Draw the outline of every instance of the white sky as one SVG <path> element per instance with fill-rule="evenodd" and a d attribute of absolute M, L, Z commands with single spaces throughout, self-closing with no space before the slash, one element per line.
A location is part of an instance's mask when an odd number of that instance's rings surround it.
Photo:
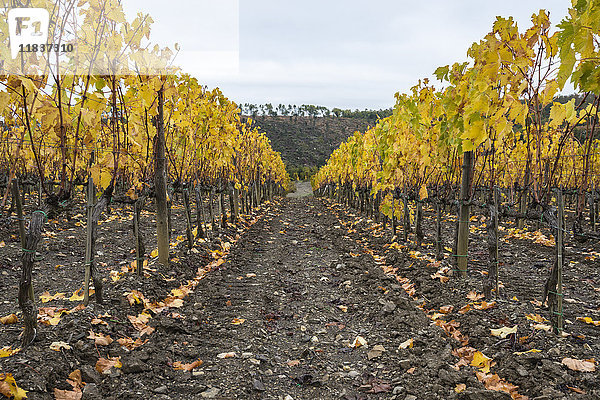
<path fill-rule="evenodd" d="M 549 10 L 552 23 L 556 26 L 567 14 L 569 0 L 423 0 L 419 1 L 393 0 L 301 0 L 176 0 L 122 0 L 129 19 L 139 11 L 150 13 L 155 22 L 151 35 L 152 42 L 173 48 L 173 43 L 178 42 L 183 47 L 175 63 L 210 87 L 219 86 L 227 96 L 238 103 L 311 104 L 345 108 L 386 108 L 393 105 L 395 92 L 405 92 L 421 78 L 431 77 L 436 67 L 466 60 L 467 48 L 490 31 L 496 16 L 513 16 L 522 30 L 528 27 L 531 14 L 542 8 Z"/>

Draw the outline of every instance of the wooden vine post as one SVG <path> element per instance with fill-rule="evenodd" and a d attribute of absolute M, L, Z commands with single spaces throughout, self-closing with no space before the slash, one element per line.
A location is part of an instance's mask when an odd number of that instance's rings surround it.
<path fill-rule="evenodd" d="M 159 264 L 165 267 L 169 267 L 169 228 L 168 221 L 167 198 L 166 169 L 165 143 L 164 120 L 164 88 L 160 87 L 158 94 L 157 139 L 156 137 L 155 158 L 155 193 L 157 212 L 156 220 L 157 222 L 157 229 L 159 260 Z"/>
<path fill-rule="evenodd" d="M 467 257 L 469 232 L 470 207 L 468 202 L 469 198 L 473 165 L 473 151 L 466 151 L 463 156 L 462 174 L 460 195 L 459 202 L 459 210 L 457 234 L 456 256 L 458 269 L 462 277 L 467 277 Z"/>

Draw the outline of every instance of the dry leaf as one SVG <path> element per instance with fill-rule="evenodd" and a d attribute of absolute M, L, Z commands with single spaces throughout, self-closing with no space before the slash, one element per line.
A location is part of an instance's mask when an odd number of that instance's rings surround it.
<path fill-rule="evenodd" d="M 474 291 L 470 291 L 467 295 L 466 297 L 470 300 L 473 301 L 477 301 L 484 298 L 484 295 L 482 294 L 478 294 L 478 293 Z"/>
<path fill-rule="evenodd" d="M 14 378 L 13 378 L 12 374 L 8 373 L 9 374 L 0 373 L 0 393 L 9 398 L 13 397 L 16 400 L 21 400 L 27 398 L 26 391 L 18 387 Z"/>
<path fill-rule="evenodd" d="M 236 353 L 234 352 L 228 352 L 224 353 L 220 353 L 216 356 L 220 359 L 232 358 L 236 357 Z"/>
<path fill-rule="evenodd" d="M 121 338 L 117 339 L 117 342 L 122 346 L 128 349 L 128 350 L 132 350 L 145 344 L 150 339 L 145 339 L 143 342 L 140 337 L 135 340 L 135 342 L 132 338 L 128 337 L 124 337 L 126 338 Z"/>
<path fill-rule="evenodd" d="M 354 343 L 349 344 L 349 347 L 353 348 L 357 348 L 363 346 L 368 347 L 367 341 L 362 337 L 361 336 L 357 336 L 353 342 Z"/>
<path fill-rule="evenodd" d="M 104 358 L 100 358 L 97 362 L 95 367 L 98 372 L 102 374 L 105 374 L 110 371 L 110 369 L 114 367 L 117 368 L 121 368 L 122 364 L 120 360 L 120 357 L 112 357 L 108 359 Z"/>
<path fill-rule="evenodd" d="M 410 374 L 414 374 L 414 373 L 416 369 L 416 367 L 411 367 L 413 368 L 408 369 L 406 372 Z"/>
<path fill-rule="evenodd" d="M 414 342 L 415 341 L 411 338 L 400 344 L 398 348 L 401 349 L 413 348 Z"/>
<path fill-rule="evenodd" d="M 203 364 L 203 362 L 200 358 L 192 363 L 188 364 L 182 364 L 182 363 L 178 361 L 173 363 L 173 368 L 176 370 L 184 370 L 189 372 Z"/>
<path fill-rule="evenodd" d="M 439 312 L 443 314 L 447 314 L 452 312 L 454 308 L 455 307 L 451 305 L 447 305 L 442 307 L 439 309 Z"/>
<path fill-rule="evenodd" d="M 466 384 L 457 384 L 454 390 L 456 394 L 457 393 L 460 393 L 466 390 Z"/>
<path fill-rule="evenodd" d="M 342 312 L 346 313 L 348 311 L 348 307 L 344 305 L 338 305 L 338 307 Z"/>
<path fill-rule="evenodd" d="M 470 364 L 472 366 L 479 368 L 481 372 L 485 373 L 486 374 L 490 372 L 490 367 L 491 369 L 492 363 L 491 358 L 490 358 L 486 356 L 482 353 L 478 351 L 473 354 L 473 358 Z"/>
<path fill-rule="evenodd" d="M 535 322 L 540 323 L 547 321 L 546 319 L 538 314 L 528 314 L 527 316 L 526 314 L 526 319 L 531 320 Z"/>
<path fill-rule="evenodd" d="M 537 353 L 541 352 L 541 350 L 535 349 L 530 349 L 530 350 L 522 352 L 514 352 L 513 354 L 517 355 L 521 355 L 529 353 Z"/>
<path fill-rule="evenodd" d="M 508 335 L 517 333 L 518 326 L 516 324 L 515 326 L 511 328 L 507 327 L 503 327 L 498 329 L 491 329 L 491 333 L 493 336 L 497 336 L 503 339 L 507 337 Z"/>
<path fill-rule="evenodd" d="M 234 318 L 232 322 L 233 325 L 239 325 L 243 324 L 246 320 L 247 319 L 239 318 Z"/>
<path fill-rule="evenodd" d="M 375 345 L 372 350 L 370 350 L 367 354 L 369 360 L 380 357 L 386 350 L 385 349 L 382 345 Z"/>
<path fill-rule="evenodd" d="M 58 342 L 53 342 L 49 347 L 50 349 L 58 352 L 62 349 L 68 350 L 72 348 L 71 347 L 68 343 L 60 341 L 56 341 Z"/>
<path fill-rule="evenodd" d="M 16 324 L 18 322 L 18 318 L 16 314 L 12 314 L 2 317 L 0 317 L 0 323 L 2 323 L 4 325 L 12 324 Z"/>
<path fill-rule="evenodd" d="M 590 324 L 596 326 L 600 326 L 600 321 L 595 321 L 590 317 L 577 317 L 577 320 L 581 321 L 587 324 Z"/>
<path fill-rule="evenodd" d="M 19 348 L 13 349 L 9 346 L 6 347 L 0 348 L 0 358 L 10 357 L 11 356 L 17 353 L 22 349 Z"/>
<path fill-rule="evenodd" d="M 481 301 L 481 302 L 473 304 L 473 308 L 477 309 L 478 310 L 486 310 L 492 308 L 496 306 L 496 302 L 494 301 L 488 303 L 485 301 Z"/>
<path fill-rule="evenodd" d="M 565 365 L 570 369 L 574 371 L 587 372 L 593 372 L 596 370 L 595 365 L 595 359 L 585 360 L 581 360 L 570 358 L 564 358 L 561 363 Z"/>
<path fill-rule="evenodd" d="M 96 345 L 106 346 L 110 345 L 113 341 L 113 339 L 108 335 L 104 335 L 101 333 L 95 334 L 92 330 L 88 331 L 90 332 L 89 336 L 86 338 L 90 339 L 94 339 Z"/>
<path fill-rule="evenodd" d="M 65 295 L 65 293 L 57 293 L 53 295 L 52 295 L 47 291 L 40 295 L 39 297 L 42 303 L 46 303 L 53 300 L 60 299 L 64 299 Z"/>
<path fill-rule="evenodd" d="M 81 301 L 84 300 L 83 288 L 79 288 L 81 289 L 76 290 L 68 300 L 73 302 L 77 301 Z M 91 295 L 91 290 L 90 293 Z"/>
<path fill-rule="evenodd" d="M 294 367 L 299 365 L 300 363 L 300 361 L 298 360 L 291 360 L 287 362 L 287 365 L 290 367 Z"/>

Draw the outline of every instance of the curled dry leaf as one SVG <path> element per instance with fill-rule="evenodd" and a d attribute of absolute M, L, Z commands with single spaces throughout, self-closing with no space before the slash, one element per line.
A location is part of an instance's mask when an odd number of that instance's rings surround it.
<path fill-rule="evenodd" d="M 526 317 L 526 319 L 531 320 L 535 322 L 540 323 L 547 321 L 548 320 L 538 314 L 527 314 Z"/>
<path fill-rule="evenodd" d="M 584 360 L 580 360 L 571 358 L 564 358 L 561 363 L 565 365 L 570 369 L 574 371 L 587 372 L 595 372 L 596 368 L 595 367 L 595 359 Z"/>
<path fill-rule="evenodd" d="M 57 293 L 53 295 L 52 295 L 47 291 L 43 293 L 43 294 L 39 296 L 40 300 L 42 303 L 46 303 L 50 301 L 60 299 L 64 299 L 65 297 L 65 293 Z"/>
<path fill-rule="evenodd" d="M 353 348 L 357 348 L 363 346 L 368 347 L 368 343 L 367 342 L 363 337 L 359 336 L 357 336 L 354 341 L 350 344 L 349 343 L 349 347 Z"/>
<path fill-rule="evenodd" d="M 401 349 L 413 348 L 414 342 L 413 338 L 411 338 L 400 344 L 398 348 Z"/>
<path fill-rule="evenodd" d="M 117 339 L 117 342 L 122 346 L 128 349 L 128 350 L 132 350 L 145 344 L 149 339 L 144 340 L 143 342 L 141 338 L 138 338 L 135 340 L 130 337 L 124 337 L 126 338 L 121 338 Z"/>
<path fill-rule="evenodd" d="M 50 344 L 49 348 L 52 350 L 59 352 L 60 351 L 63 349 L 67 350 L 71 349 L 71 347 L 68 343 L 60 341 L 58 341 Z"/>
<path fill-rule="evenodd" d="M 18 322 L 18 318 L 16 314 L 12 314 L 2 317 L 0 317 L 0 323 L 2 323 L 4 325 L 12 324 L 16 324 Z"/>
<path fill-rule="evenodd" d="M 377 345 L 373 347 L 367 354 L 369 360 L 380 357 L 386 350 L 385 349 L 382 345 Z"/>
<path fill-rule="evenodd" d="M 0 358 L 10 357 L 11 356 L 17 353 L 22 349 L 19 348 L 13 349 L 9 346 L 1 348 L 0 349 Z"/>
<path fill-rule="evenodd" d="M 455 307 L 451 305 L 447 305 L 442 307 L 439 309 L 439 312 L 443 314 L 447 314 L 452 312 L 454 308 Z"/>
<path fill-rule="evenodd" d="M 456 394 L 457 393 L 460 393 L 466 390 L 466 384 L 462 383 L 461 384 L 457 384 L 454 390 Z"/>
<path fill-rule="evenodd" d="M 15 400 L 21 400 L 27 397 L 27 391 L 24 390 L 17 386 L 16 382 L 14 378 L 10 373 L 5 374 L 0 372 L 0 394 L 2 394 L 8 398 L 12 398 Z"/>
<path fill-rule="evenodd" d="M 104 358 L 100 358 L 97 362 L 95 367 L 98 372 L 102 374 L 105 374 L 109 372 L 111 368 L 115 367 L 116 368 L 121 368 L 122 364 L 120 360 L 120 357 L 112 357 L 108 359 Z"/>
<path fill-rule="evenodd" d="M 105 335 L 101 333 L 95 334 L 92 330 L 88 331 L 90 332 L 89 336 L 86 338 L 90 339 L 94 339 L 96 345 L 106 346 L 110 345 L 113 341 L 113 340 L 109 335 Z"/>
<path fill-rule="evenodd" d="M 600 326 L 600 321 L 595 321 L 590 317 L 577 317 L 577 320 L 581 321 L 587 324 L 590 324 L 596 326 Z"/>
<path fill-rule="evenodd" d="M 223 359 L 236 357 L 236 353 L 234 352 L 227 352 L 223 353 L 220 353 L 216 356 L 220 359 Z"/>
<path fill-rule="evenodd" d="M 481 352 L 478 351 L 473 354 L 473 358 L 470 364 L 472 366 L 479 368 L 482 373 L 488 374 L 492 365 L 492 360 Z"/>
<path fill-rule="evenodd" d="M 493 336 L 497 336 L 503 339 L 507 337 L 508 335 L 517 333 L 518 326 L 516 324 L 515 326 L 511 328 L 507 327 L 503 327 L 498 329 L 491 329 L 491 333 Z"/>
<path fill-rule="evenodd" d="M 480 294 L 474 291 L 470 291 L 467 295 L 466 297 L 470 300 L 473 301 L 477 301 L 484 298 L 484 294 Z"/>
<path fill-rule="evenodd" d="M 176 370 L 184 370 L 189 372 L 203 364 L 203 362 L 200 358 L 192 363 L 188 364 L 182 364 L 184 363 L 178 361 L 173 363 L 173 368 Z"/>

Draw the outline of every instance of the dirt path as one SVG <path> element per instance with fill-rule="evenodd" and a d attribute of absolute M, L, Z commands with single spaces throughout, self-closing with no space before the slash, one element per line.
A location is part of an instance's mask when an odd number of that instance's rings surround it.
<path fill-rule="evenodd" d="M 287 197 L 290 198 L 297 198 L 309 196 L 313 196 L 313 192 L 312 187 L 310 182 L 306 181 L 295 181 L 294 184 L 296 188 L 296 191 L 288 194 Z"/>
<path fill-rule="evenodd" d="M 453 390 L 457 383 L 464 382 L 470 387 L 482 386 L 471 375 L 452 370 L 451 346 L 438 327 L 433 326 L 422 311 L 418 310 L 396 282 L 385 276 L 373 260 L 353 258 L 350 254 L 362 252 L 357 244 L 344 236 L 344 231 L 331 212 L 313 198 L 286 200 L 260 221 L 237 243 L 225 264 L 202 281 L 193 296 L 180 311 L 186 318 L 181 327 L 161 333 L 159 342 L 151 346 L 152 352 L 141 349 L 142 359 L 155 366 L 143 379 L 125 380 L 120 385 L 143 393 L 148 389 L 166 393 L 155 398 L 172 398 L 169 393 L 178 392 L 178 398 L 269 399 L 364 399 L 368 398 L 427 399 L 448 399 L 456 396 Z M 173 371 L 164 365 L 166 361 L 191 362 L 198 358 L 204 361 L 204 366 L 192 373 Z M 348 345 L 359 335 L 368 342 L 368 347 L 352 348 Z M 413 338 L 414 348 L 397 350 L 400 344 Z M 221 353 L 236 353 L 232 358 L 218 358 Z M 232 324 L 235 318 L 246 320 L 241 324 Z M 164 322 L 158 319 L 159 333 Z M 385 351 L 377 352 L 376 346 L 382 346 Z"/>

